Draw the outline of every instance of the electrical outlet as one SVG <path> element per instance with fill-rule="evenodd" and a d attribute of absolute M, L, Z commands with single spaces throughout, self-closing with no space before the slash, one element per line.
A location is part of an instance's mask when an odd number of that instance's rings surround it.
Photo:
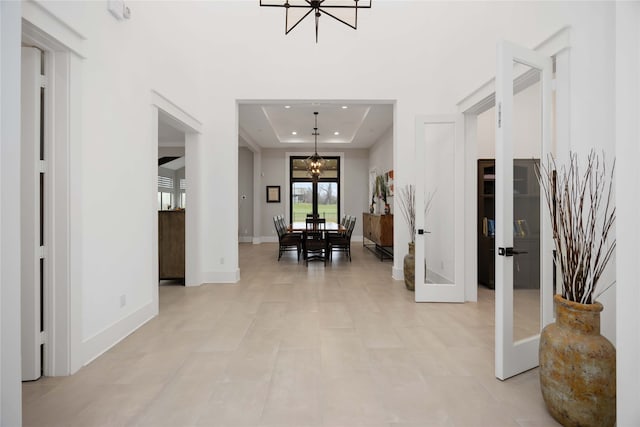
<path fill-rule="evenodd" d="M 122 308 L 126 306 L 126 294 L 125 296 L 124 294 L 120 296 L 120 308 Z"/>

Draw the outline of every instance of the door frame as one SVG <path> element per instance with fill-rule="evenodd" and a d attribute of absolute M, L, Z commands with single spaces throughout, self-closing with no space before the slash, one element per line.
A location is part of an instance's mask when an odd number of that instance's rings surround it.
<path fill-rule="evenodd" d="M 81 63 L 85 57 L 82 44 L 84 37 L 70 27 L 61 27 L 60 23 L 37 3 L 25 2 L 22 6 L 22 44 L 39 48 L 44 52 L 48 95 L 45 99 L 45 136 L 48 140 L 47 179 L 45 183 L 45 238 L 47 245 L 46 281 L 43 299 L 43 309 L 45 332 L 45 342 L 42 366 L 45 376 L 63 376 L 75 373 L 83 365 L 81 307 L 81 270 L 70 261 L 80 258 L 82 251 L 80 244 L 81 204 L 79 198 L 71 195 L 80 193 L 80 183 L 70 178 L 77 175 L 81 166 L 81 94 L 79 85 L 71 84 L 81 80 Z"/>
<path fill-rule="evenodd" d="M 203 283 L 200 266 L 200 258 L 203 246 L 202 237 L 197 231 L 203 229 L 200 225 L 199 203 L 201 199 L 200 194 L 201 172 L 197 161 L 200 156 L 202 124 L 199 120 L 181 108 L 159 92 L 151 90 L 151 145 L 150 162 L 154 162 L 151 170 L 156 172 L 149 177 L 150 181 L 149 185 L 154 190 L 150 192 L 150 204 L 154 225 L 152 243 L 152 265 L 153 277 L 151 282 L 152 290 L 152 305 L 155 315 L 159 309 L 159 297 L 158 292 L 159 272 L 157 212 L 157 188 L 158 131 L 159 115 L 163 114 L 163 119 L 173 127 L 185 133 L 185 178 L 187 185 L 185 192 L 190 209 L 185 209 L 185 286 L 198 286 Z"/>

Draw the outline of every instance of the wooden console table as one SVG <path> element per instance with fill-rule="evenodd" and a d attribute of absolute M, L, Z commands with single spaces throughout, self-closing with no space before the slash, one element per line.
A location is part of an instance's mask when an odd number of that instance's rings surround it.
<path fill-rule="evenodd" d="M 385 259 L 393 259 L 393 215 L 380 215 L 363 213 L 363 246 L 367 248 L 380 257 L 381 262 Z"/>

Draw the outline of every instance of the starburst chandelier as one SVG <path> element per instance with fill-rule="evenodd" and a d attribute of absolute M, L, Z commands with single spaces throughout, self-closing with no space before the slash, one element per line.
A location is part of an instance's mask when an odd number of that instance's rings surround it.
<path fill-rule="evenodd" d="M 323 172 L 326 161 L 318 155 L 317 148 L 317 138 L 319 135 L 317 122 L 318 118 L 318 112 L 314 112 L 315 118 L 315 125 L 313 134 L 315 142 L 315 150 L 313 155 L 305 159 L 305 163 L 307 170 L 307 172 L 312 179 L 313 182 L 317 182 L 320 176 Z"/>
<path fill-rule="evenodd" d="M 318 27 L 320 15 L 324 14 L 354 29 L 357 29 L 358 19 L 358 9 L 370 9 L 372 0 L 266 0 L 260 0 L 260 6 L 265 7 L 282 7 L 286 9 L 285 20 L 285 35 L 291 31 L 303 20 L 314 11 L 315 19 L 315 30 L 316 44 L 318 41 Z"/>

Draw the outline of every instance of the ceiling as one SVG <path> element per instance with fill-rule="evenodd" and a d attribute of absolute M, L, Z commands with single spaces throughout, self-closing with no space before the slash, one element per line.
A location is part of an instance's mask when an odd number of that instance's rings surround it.
<path fill-rule="evenodd" d="M 348 103 L 340 101 L 324 101 L 320 102 L 298 101 L 265 103 L 239 103 L 239 126 L 240 140 L 244 139 L 249 145 L 254 144 L 262 148 L 311 148 L 314 143 L 313 129 L 315 125 L 314 112 L 318 112 L 318 147 L 322 149 L 368 149 L 393 125 L 393 103 Z"/>
<path fill-rule="evenodd" d="M 162 112 L 159 112 L 158 117 L 158 145 L 161 147 L 184 147 L 185 141 L 185 133 L 173 125 L 170 117 Z"/>
<path fill-rule="evenodd" d="M 378 141 L 380 137 L 393 126 L 393 103 L 358 103 L 338 101 L 313 102 L 309 101 L 258 102 L 239 103 L 239 123 L 240 145 L 256 145 L 262 148 L 297 148 L 312 149 L 314 142 L 313 129 L 315 125 L 314 112 L 318 112 L 318 147 L 325 150 L 338 149 L 368 149 Z M 158 142 L 160 147 L 184 147 L 185 139 L 184 131 L 174 126 L 170 117 L 159 113 L 158 128 Z"/>

